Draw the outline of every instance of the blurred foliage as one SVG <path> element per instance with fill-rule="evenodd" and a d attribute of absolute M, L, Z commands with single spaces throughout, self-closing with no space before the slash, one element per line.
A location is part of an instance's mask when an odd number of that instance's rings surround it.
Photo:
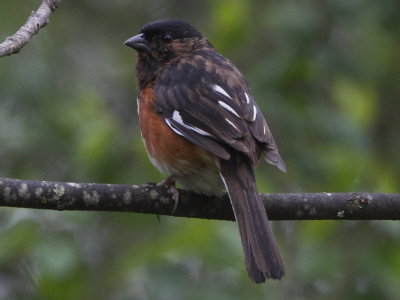
<path fill-rule="evenodd" d="M 263 162 L 257 170 L 259 189 L 263 192 L 294 192 L 345 191 L 400 192 L 400 104 L 400 38 L 400 2 L 392 0 L 263 1 L 259 0 L 185 1 L 83 0 L 64 2 L 52 16 L 49 24 L 17 55 L 0 59 L 0 176 L 36 180 L 124 183 L 143 183 L 164 178 L 148 162 L 137 126 L 134 73 L 135 53 L 121 44 L 147 22 L 163 18 L 183 18 L 198 27 L 222 53 L 234 61 L 245 74 L 260 106 L 265 113 L 288 167 L 288 174 L 283 174 Z M 0 208 L 0 299 L 321 299 L 400 299 L 400 225 L 396 222 L 349 222 L 327 221 L 273 223 L 287 267 L 287 275 L 282 281 L 256 285 L 250 282 L 245 271 L 239 237 L 235 223 L 171 218 L 135 214 L 76 212 L 55 212 Z M 2 0 L 0 6 L 0 41 L 15 32 L 41 1 Z"/>

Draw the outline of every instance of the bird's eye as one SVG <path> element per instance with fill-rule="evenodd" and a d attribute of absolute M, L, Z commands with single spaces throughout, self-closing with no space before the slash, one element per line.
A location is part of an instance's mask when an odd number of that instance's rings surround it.
<path fill-rule="evenodd" d="M 168 45 L 172 43 L 173 41 L 173 37 L 169 34 L 167 34 L 163 36 L 162 40 L 164 44 Z"/>

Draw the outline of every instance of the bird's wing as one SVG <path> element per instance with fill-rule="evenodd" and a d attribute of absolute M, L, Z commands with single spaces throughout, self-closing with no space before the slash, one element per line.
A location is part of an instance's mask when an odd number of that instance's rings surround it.
<path fill-rule="evenodd" d="M 224 159 L 228 159 L 230 149 L 234 149 L 247 155 L 255 163 L 262 150 L 268 162 L 277 165 L 280 169 L 284 169 L 284 164 L 277 151 L 277 147 L 263 115 L 252 96 L 249 86 L 239 71 L 227 60 L 220 56 L 215 55 L 212 69 L 204 61 L 209 62 L 212 57 L 202 60 L 198 58 L 193 61 L 181 62 L 175 66 L 171 65 L 166 73 L 161 74 L 154 86 L 156 108 L 170 128 L 190 141 Z"/>

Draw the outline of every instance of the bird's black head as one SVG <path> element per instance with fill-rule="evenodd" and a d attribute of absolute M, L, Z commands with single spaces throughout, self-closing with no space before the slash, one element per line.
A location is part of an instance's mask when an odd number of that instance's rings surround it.
<path fill-rule="evenodd" d="M 143 33 L 146 38 L 150 40 L 157 36 L 162 36 L 166 34 L 171 35 L 174 39 L 195 38 L 202 38 L 202 34 L 193 27 L 193 26 L 186 22 L 180 20 L 176 20 L 170 19 L 172 20 L 165 20 L 157 21 L 144 25 L 140 33 Z"/>
<path fill-rule="evenodd" d="M 197 47 L 209 43 L 204 40 L 202 35 L 199 31 L 189 24 L 183 21 L 177 20 L 160 20 L 144 25 L 139 34 L 132 37 L 125 42 L 125 45 L 133 48 L 139 52 L 139 54 L 150 56 L 156 60 L 165 62 L 179 55 L 191 52 Z"/>

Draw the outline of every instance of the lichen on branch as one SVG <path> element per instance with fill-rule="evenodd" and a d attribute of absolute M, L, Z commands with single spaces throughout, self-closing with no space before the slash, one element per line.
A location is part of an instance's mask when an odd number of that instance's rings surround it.
<path fill-rule="evenodd" d="M 169 188 L 155 184 L 133 185 L 34 181 L 0 178 L 0 206 L 57 210 L 110 211 L 132 212 L 183 217 L 224 220 L 235 220 L 228 196 L 220 198 L 205 196 L 182 190 L 179 191 L 179 200 L 177 206 Z M 378 193 L 350 193 L 294 193 L 264 194 L 260 195 L 265 206 L 270 220 L 400 220 L 400 194 Z"/>

